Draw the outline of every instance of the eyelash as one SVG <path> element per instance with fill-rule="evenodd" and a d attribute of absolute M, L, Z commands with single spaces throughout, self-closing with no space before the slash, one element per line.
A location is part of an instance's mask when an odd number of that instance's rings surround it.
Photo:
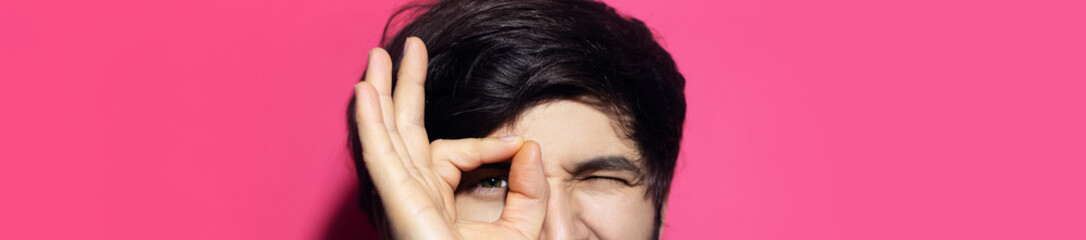
<path fill-rule="evenodd" d="M 484 178 L 478 182 L 476 187 L 485 188 L 504 188 L 508 187 L 508 180 L 502 177 L 486 177 L 488 178 Z M 492 180 L 496 180 L 500 182 L 495 183 L 499 186 L 495 187 L 484 187 L 484 184 L 488 184 Z"/>
<path fill-rule="evenodd" d="M 594 176 L 589 176 L 581 179 L 584 180 L 598 180 L 613 181 L 627 185 L 631 185 L 630 184 L 627 180 L 619 178 L 614 177 Z"/>
<path fill-rule="evenodd" d="M 473 194 L 491 196 L 497 194 L 503 194 L 507 191 L 508 185 L 508 181 L 506 177 L 498 177 L 495 176 L 491 177 L 486 177 L 480 178 L 476 181 L 472 181 L 475 183 L 469 188 L 465 190 Z M 487 184 L 493 180 L 497 180 L 497 186 L 489 187 L 483 186 Z"/>

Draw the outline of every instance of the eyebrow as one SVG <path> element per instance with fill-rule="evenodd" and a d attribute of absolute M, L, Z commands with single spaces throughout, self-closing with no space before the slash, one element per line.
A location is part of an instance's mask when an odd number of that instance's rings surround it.
<path fill-rule="evenodd" d="M 634 173 L 640 178 L 642 172 L 640 167 L 632 162 L 632 161 L 622 156 L 602 156 L 593 158 L 587 161 L 582 162 L 576 165 L 571 172 L 571 175 L 580 177 L 597 171 L 628 171 Z"/>

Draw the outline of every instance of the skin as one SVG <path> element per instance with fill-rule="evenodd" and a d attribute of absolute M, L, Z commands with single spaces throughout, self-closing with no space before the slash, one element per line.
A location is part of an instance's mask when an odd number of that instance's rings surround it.
<path fill-rule="evenodd" d="M 620 135 L 607 115 L 585 104 L 568 100 L 545 103 L 532 108 L 520 115 L 517 122 L 508 124 L 486 138 L 441 140 L 429 142 L 424 127 L 424 86 L 427 58 L 425 46 L 419 38 L 407 38 L 394 95 L 391 89 L 391 61 L 387 53 L 379 48 L 370 51 L 365 80 L 355 85 L 358 126 L 364 161 L 384 204 L 394 239 L 648 239 L 652 232 L 653 212 L 651 201 L 644 196 L 645 185 L 638 181 L 639 166 L 637 152 L 630 140 Z"/>
<path fill-rule="evenodd" d="M 521 114 L 516 122 L 500 129 L 490 136 L 518 135 L 539 143 L 542 149 L 544 175 L 549 185 L 549 199 L 541 239 L 649 239 L 652 233 L 654 210 L 651 199 L 645 198 L 646 185 L 638 182 L 640 163 L 632 160 L 640 158 L 633 141 L 621 135 L 609 116 L 589 105 L 572 100 L 563 100 L 538 105 Z M 473 188 L 458 192 L 456 196 L 456 203 L 460 218 L 481 221 L 492 221 L 500 218 L 505 188 L 476 183 Z M 606 158 L 615 161 L 627 161 L 630 169 L 616 168 L 590 168 L 588 163 L 594 160 L 599 164 Z M 480 174 L 475 172 L 465 173 L 467 179 L 477 179 L 489 176 L 501 176 L 502 172 L 487 171 Z"/>

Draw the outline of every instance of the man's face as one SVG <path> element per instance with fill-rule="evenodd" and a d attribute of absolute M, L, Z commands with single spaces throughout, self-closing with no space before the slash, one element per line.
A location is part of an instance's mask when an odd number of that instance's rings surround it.
<path fill-rule="evenodd" d="M 497 130 L 491 137 L 518 135 L 540 143 L 545 173 L 550 189 L 545 219 L 541 239 L 649 239 L 653 232 L 654 209 L 651 198 L 645 198 L 646 184 L 638 178 L 643 171 L 634 142 L 623 135 L 608 115 L 588 105 L 574 101 L 556 101 L 539 105 L 524 112 L 514 124 Z M 485 167 L 463 174 L 461 188 L 456 194 L 457 219 L 490 222 L 498 220 L 504 205 L 508 168 L 504 167 Z"/>

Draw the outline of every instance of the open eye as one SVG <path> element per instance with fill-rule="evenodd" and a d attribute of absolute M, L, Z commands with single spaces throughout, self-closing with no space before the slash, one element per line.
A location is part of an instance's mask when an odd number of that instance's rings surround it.
<path fill-rule="evenodd" d="M 477 198 L 486 199 L 490 201 L 499 201 L 503 199 L 508 190 L 508 182 L 506 178 L 502 177 L 484 177 L 471 181 L 474 183 L 465 189 L 462 193 L 477 197 Z"/>
<path fill-rule="evenodd" d="M 478 183 L 480 188 L 504 188 L 508 186 L 508 181 L 502 178 L 492 177 L 488 177 L 490 178 L 485 178 L 483 179 Z"/>
<path fill-rule="evenodd" d="M 501 201 L 506 195 L 508 188 L 508 164 L 487 164 L 470 171 L 464 172 L 459 183 L 455 193 L 459 195 L 471 196 L 484 199 L 488 201 Z"/>

